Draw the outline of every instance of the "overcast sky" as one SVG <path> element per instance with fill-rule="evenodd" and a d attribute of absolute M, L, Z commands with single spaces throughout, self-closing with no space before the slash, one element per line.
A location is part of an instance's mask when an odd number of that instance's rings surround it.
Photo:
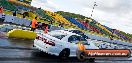
<path fill-rule="evenodd" d="M 117 29 L 123 31 L 127 32 L 128 33 L 132 34 L 132 0 L 33 0 L 33 1 L 31 5 L 36 7 L 40 8 L 40 7 L 46 10 L 55 11 L 63 11 L 70 12 L 83 15 L 89 17 L 90 17 L 94 3 L 95 1 L 98 6 L 96 6 L 93 13 L 93 17 L 91 18 L 93 18 L 98 21 L 98 22 L 111 28 Z"/>

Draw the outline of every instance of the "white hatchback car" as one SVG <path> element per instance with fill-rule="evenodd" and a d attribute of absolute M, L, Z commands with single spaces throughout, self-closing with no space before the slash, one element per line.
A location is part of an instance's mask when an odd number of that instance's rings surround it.
<path fill-rule="evenodd" d="M 38 34 L 37 35 L 36 39 L 34 41 L 34 46 L 38 49 L 44 52 L 58 56 L 60 56 L 62 58 L 66 58 L 70 56 L 76 56 L 76 50 L 78 49 L 78 45 L 77 44 L 79 41 L 87 43 L 86 45 L 85 45 L 87 49 L 99 49 L 98 47 L 93 44 L 95 43 L 89 42 L 84 38 L 83 38 L 79 35 L 74 33 L 62 30 L 54 30 L 56 31 L 52 31 L 47 34 L 42 33 Z"/>

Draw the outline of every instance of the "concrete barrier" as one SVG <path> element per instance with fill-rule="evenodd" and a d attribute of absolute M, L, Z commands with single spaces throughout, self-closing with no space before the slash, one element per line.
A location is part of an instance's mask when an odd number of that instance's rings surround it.
<path fill-rule="evenodd" d="M 119 45 L 132 47 L 132 43 L 125 42 L 118 40 L 111 40 L 108 38 L 98 36 L 89 34 L 85 34 L 90 38 L 92 39 L 101 40 L 109 43 L 118 44 Z"/>
<path fill-rule="evenodd" d="M 4 22 L 13 22 L 14 20 L 14 16 L 9 15 L 5 15 L 5 18 Z"/>
<path fill-rule="evenodd" d="M 30 26 L 31 22 L 32 21 L 24 18 L 20 18 L 15 16 L 9 15 L 5 15 L 5 19 L 4 22 L 11 23 L 19 25 Z M 2 18 L 2 14 L 0 14 L 0 18 Z"/>
<path fill-rule="evenodd" d="M 31 20 L 23 19 L 23 24 L 24 26 L 28 26 L 28 28 L 31 24 Z"/>
<path fill-rule="evenodd" d="M 2 18 L 2 13 L 0 13 L 0 18 Z"/>

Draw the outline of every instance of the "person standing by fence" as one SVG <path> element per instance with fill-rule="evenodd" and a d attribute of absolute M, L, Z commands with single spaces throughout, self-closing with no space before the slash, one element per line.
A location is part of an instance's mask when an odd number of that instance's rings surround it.
<path fill-rule="evenodd" d="M 37 21 L 37 17 L 34 17 L 36 18 L 32 20 L 31 27 L 31 31 L 35 31 L 38 24 Z"/>
<path fill-rule="evenodd" d="M 0 9 L 0 13 L 4 14 L 3 13 L 3 7 L 1 5 Z"/>
<path fill-rule="evenodd" d="M 48 33 L 48 25 L 46 25 L 44 32 L 44 33 Z"/>
<path fill-rule="evenodd" d="M 13 14 L 13 16 L 16 16 L 17 12 L 18 11 L 14 11 Z"/>
<path fill-rule="evenodd" d="M 42 23 L 42 28 L 44 33 L 48 33 L 48 24 L 44 23 Z"/>
<path fill-rule="evenodd" d="M 2 6 L 0 6 L 0 13 L 2 17 L 0 18 L 0 22 L 3 22 L 5 19 L 5 14 L 3 14 L 3 10 L 4 10 Z"/>

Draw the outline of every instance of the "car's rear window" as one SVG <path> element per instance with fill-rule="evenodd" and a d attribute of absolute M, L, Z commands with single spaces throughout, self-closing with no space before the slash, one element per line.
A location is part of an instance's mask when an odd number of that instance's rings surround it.
<path fill-rule="evenodd" d="M 61 40 L 62 38 L 66 36 L 67 35 L 52 35 L 52 36 Z"/>
<path fill-rule="evenodd" d="M 61 40 L 63 38 L 68 34 L 61 32 L 58 30 L 54 31 L 52 31 L 48 33 L 50 35 Z"/>

